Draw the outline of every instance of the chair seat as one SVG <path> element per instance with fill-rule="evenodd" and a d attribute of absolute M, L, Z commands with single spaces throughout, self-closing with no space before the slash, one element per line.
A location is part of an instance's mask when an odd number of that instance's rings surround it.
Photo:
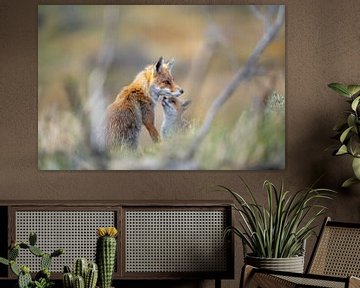
<path fill-rule="evenodd" d="M 289 288 L 319 287 L 326 288 L 339 288 L 356 287 L 360 287 L 360 279 L 356 277 L 337 277 L 320 275 L 310 274 L 302 274 L 289 272 L 273 271 L 264 269 L 260 269 L 253 267 L 249 265 L 246 265 L 243 272 L 246 278 L 244 285 L 244 287 L 253 288 L 261 287 L 262 288 L 282 287 Z"/>
<path fill-rule="evenodd" d="M 316 287 L 338 288 L 345 288 L 347 279 L 345 278 L 340 279 L 333 277 L 329 277 L 329 279 L 323 279 L 323 277 L 317 275 L 313 275 L 316 277 L 309 277 L 310 275 L 308 274 L 303 277 L 293 276 L 276 276 L 278 277 L 285 280 L 293 283 L 296 284 L 296 287 L 302 287 L 304 286 L 309 287 L 307 286 Z"/>

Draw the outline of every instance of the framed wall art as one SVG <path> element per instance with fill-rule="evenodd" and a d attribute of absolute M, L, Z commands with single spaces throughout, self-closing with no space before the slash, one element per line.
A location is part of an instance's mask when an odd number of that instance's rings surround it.
<path fill-rule="evenodd" d="M 250 170 L 281 169 L 285 168 L 285 6 L 280 5 L 74 5 L 38 5 L 38 169 L 43 170 Z"/>

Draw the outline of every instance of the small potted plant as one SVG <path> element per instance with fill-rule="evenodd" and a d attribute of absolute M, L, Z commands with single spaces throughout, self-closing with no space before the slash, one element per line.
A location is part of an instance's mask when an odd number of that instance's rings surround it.
<path fill-rule="evenodd" d="M 233 207 L 240 216 L 239 227 L 232 226 L 227 228 L 225 232 L 227 233 L 231 232 L 240 237 L 244 246 L 244 253 L 245 263 L 256 267 L 274 270 L 297 272 L 302 273 L 304 268 L 304 250 L 305 242 L 314 231 L 316 225 L 315 223 L 319 216 L 323 215 L 326 207 L 318 204 L 318 200 L 325 199 L 331 199 L 331 196 L 334 191 L 327 189 L 323 189 L 305 188 L 295 193 L 289 191 L 285 191 L 283 184 L 278 189 L 274 184 L 267 180 L 263 183 L 267 196 L 267 202 L 265 206 L 258 202 L 248 185 L 242 180 L 244 184 L 246 192 L 250 197 L 252 201 L 247 201 L 240 194 L 225 186 L 220 186 L 220 188 L 230 193 L 234 198 L 236 202 Z"/>
<path fill-rule="evenodd" d="M 345 122 L 333 128 L 337 134 L 336 137 L 340 142 L 333 154 L 337 156 L 344 155 L 350 155 L 352 158 L 352 165 L 354 176 L 346 180 L 341 186 L 346 187 L 356 184 L 360 183 L 360 108 L 359 104 L 360 100 L 360 85 L 346 85 L 339 83 L 332 83 L 327 86 L 332 89 L 342 96 L 346 97 L 346 101 L 350 104 L 350 109 L 346 112 L 347 118 Z"/>

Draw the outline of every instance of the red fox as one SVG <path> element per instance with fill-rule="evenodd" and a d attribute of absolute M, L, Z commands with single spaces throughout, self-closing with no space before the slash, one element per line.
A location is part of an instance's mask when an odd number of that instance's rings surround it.
<path fill-rule="evenodd" d="M 191 102 L 190 100 L 183 101 L 173 96 L 168 97 L 164 97 L 161 104 L 162 104 L 164 112 L 163 121 L 161 127 L 161 135 L 164 139 L 181 130 L 190 126 L 190 123 L 185 119 L 184 119 L 183 115 L 185 111 L 189 106 Z"/>
<path fill-rule="evenodd" d="M 107 109 L 107 116 L 105 136 L 106 136 L 106 143 L 109 148 L 113 148 L 118 146 L 133 150 L 137 150 L 139 136 L 142 125 L 145 126 L 154 142 L 158 142 L 160 139 L 159 133 L 154 124 L 155 115 L 154 110 L 155 105 L 160 96 L 171 96 L 178 97 L 183 93 L 183 89 L 175 83 L 171 71 L 174 64 L 174 60 L 165 62 L 162 56 L 156 63 L 147 67 L 136 76 L 132 83 L 124 87 L 118 95 L 115 100 Z"/>

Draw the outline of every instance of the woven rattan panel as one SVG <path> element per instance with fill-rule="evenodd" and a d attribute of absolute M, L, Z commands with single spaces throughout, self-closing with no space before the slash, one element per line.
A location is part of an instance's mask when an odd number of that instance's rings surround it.
<path fill-rule="evenodd" d="M 306 278 L 291 276 L 275 276 L 277 277 L 288 281 L 296 285 L 293 286 L 296 287 L 320 287 L 325 288 L 323 287 L 330 288 L 344 288 L 346 287 L 345 282 L 345 278 L 343 282 L 327 280 L 311 278 Z"/>
<path fill-rule="evenodd" d="M 274 276 L 270 274 L 256 273 L 255 273 L 246 284 L 245 287 L 249 288 L 270 287 L 292 288 L 296 288 L 297 287 L 295 283 L 291 282 L 288 281 L 279 277 Z"/>
<path fill-rule="evenodd" d="M 126 225 L 125 246 L 126 255 L 125 268 L 125 272 L 151 273 L 156 272 L 219 272 L 226 271 L 226 251 L 223 238 L 223 233 L 226 223 L 226 217 L 224 211 L 213 211 L 165 210 L 142 210 L 138 211 L 126 211 L 125 216 Z"/>
<path fill-rule="evenodd" d="M 115 226 L 115 211 L 16 211 L 16 241 L 21 241 L 28 242 L 29 232 L 36 231 L 38 237 L 37 246 L 45 252 L 50 253 L 59 248 L 64 248 L 65 252 L 63 255 L 54 259 L 50 268 L 51 272 L 62 272 L 64 265 L 72 265 L 75 259 L 79 257 L 85 257 L 89 260 L 95 260 L 96 234 L 96 228 L 104 226 Z M 28 265 L 31 271 L 38 271 L 40 267 L 40 259 L 34 256 L 28 251 L 21 251 L 18 258 L 18 262 Z"/>
<path fill-rule="evenodd" d="M 353 276 L 360 277 L 360 229 L 340 227 L 325 227 L 322 240 L 320 244 L 312 265 L 309 272 L 315 274 L 337 276 Z"/>

